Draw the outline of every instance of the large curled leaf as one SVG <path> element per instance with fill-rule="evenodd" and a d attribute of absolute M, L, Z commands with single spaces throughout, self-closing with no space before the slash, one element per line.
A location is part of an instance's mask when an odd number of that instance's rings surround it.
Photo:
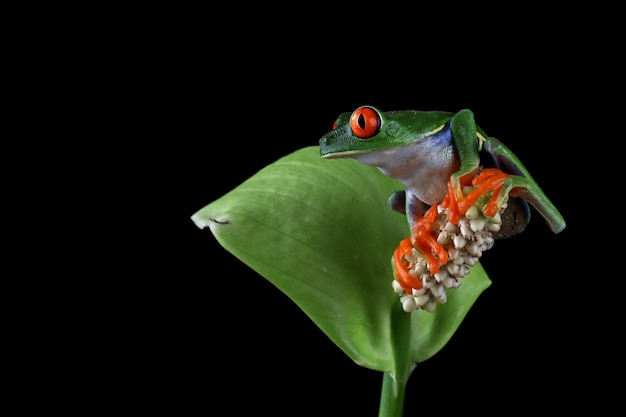
<path fill-rule="evenodd" d="M 490 283 L 481 266 L 476 264 L 459 289 L 448 290 L 448 303 L 437 306 L 435 313 L 416 311 L 410 313 L 398 312 L 399 298 L 392 290 L 391 256 L 398 243 L 409 234 L 406 217 L 390 209 L 386 201 L 392 192 L 403 188 L 401 184 L 372 168 L 350 159 L 322 160 L 318 147 L 307 147 L 284 157 L 264 168 L 230 192 L 195 213 L 191 218 L 199 228 L 208 227 L 223 247 L 271 282 L 297 304 L 337 346 L 360 366 L 396 374 L 409 363 L 424 361 L 440 350 L 451 337 L 478 296 Z"/>

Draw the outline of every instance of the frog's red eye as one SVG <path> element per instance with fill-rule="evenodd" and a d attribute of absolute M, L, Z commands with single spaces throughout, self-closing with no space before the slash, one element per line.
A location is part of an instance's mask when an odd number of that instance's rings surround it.
<path fill-rule="evenodd" d="M 332 130 L 335 130 L 337 127 L 337 121 L 339 120 L 335 120 L 332 127 Z"/>
<path fill-rule="evenodd" d="M 366 139 L 371 137 L 378 133 L 380 129 L 381 122 L 377 112 L 373 109 L 369 107 L 362 107 L 355 110 L 352 114 L 350 120 L 350 125 L 354 134 L 360 138 Z"/>

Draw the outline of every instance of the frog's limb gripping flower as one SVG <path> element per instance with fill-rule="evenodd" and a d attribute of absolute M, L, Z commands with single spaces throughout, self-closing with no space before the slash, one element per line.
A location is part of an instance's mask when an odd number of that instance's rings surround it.
<path fill-rule="evenodd" d="M 447 301 L 446 289 L 459 287 L 463 277 L 469 273 L 469 268 L 477 263 L 483 252 L 491 248 L 494 242 L 493 234 L 499 231 L 502 222 L 501 214 L 507 207 L 506 201 L 492 216 L 487 216 L 482 209 L 485 205 L 485 198 L 478 198 L 454 224 L 449 217 L 450 211 L 440 204 L 430 208 L 425 217 L 432 216 L 431 235 L 446 253 L 446 262 L 441 262 L 433 269 L 430 263 L 443 257 L 424 256 L 423 252 L 412 245 L 410 237 L 402 241 L 394 254 L 394 280 L 392 284 L 394 290 L 400 297 L 404 310 L 408 312 L 421 308 L 430 312 L 434 311 L 437 303 L 443 304 Z M 473 187 L 465 187 L 464 193 L 470 193 Z"/>

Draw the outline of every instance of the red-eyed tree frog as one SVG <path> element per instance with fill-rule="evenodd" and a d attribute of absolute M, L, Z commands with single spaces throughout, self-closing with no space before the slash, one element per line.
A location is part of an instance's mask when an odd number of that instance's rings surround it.
<path fill-rule="evenodd" d="M 319 140 L 322 158 L 353 158 L 365 164 L 377 167 L 385 174 L 401 182 L 406 189 L 391 196 L 389 201 L 392 208 L 407 214 L 411 236 L 401 242 L 396 251 L 397 260 L 414 248 L 420 251 L 428 261 L 430 272 L 434 274 L 448 261 L 448 254 L 431 231 L 435 214 L 429 214 L 429 209 L 440 204 L 447 208 L 450 222 L 455 223 L 478 201 L 487 201 L 482 208 L 484 216 L 492 217 L 506 204 L 503 214 L 502 230 L 493 237 L 502 238 L 521 232 L 530 219 L 529 203 L 542 215 L 550 229 L 557 234 L 565 228 L 564 218 L 546 196 L 517 157 L 499 140 L 489 136 L 476 125 L 472 111 L 464 109 L 456 113 L 437 111 L 416 111 L 412 110 L 383 112 L 375 107 L 367 105 L 339 115 L 332 129 Z M 396 273 L 406 274 L 401 265 L 399 260 L 396 264 Z"/>

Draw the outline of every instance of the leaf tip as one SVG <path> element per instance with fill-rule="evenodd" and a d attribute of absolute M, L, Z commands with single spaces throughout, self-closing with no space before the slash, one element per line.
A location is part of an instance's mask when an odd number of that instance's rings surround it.
<path fill-rule="evenodd" d="M 214 217 L 202 215 L 200 211 L 191 216 L 191 219 L 198 228 L 202 229 L 216 225 L 226 225 L 230 223 L 229 219 L 224 216 L 218 216 Z"/>

